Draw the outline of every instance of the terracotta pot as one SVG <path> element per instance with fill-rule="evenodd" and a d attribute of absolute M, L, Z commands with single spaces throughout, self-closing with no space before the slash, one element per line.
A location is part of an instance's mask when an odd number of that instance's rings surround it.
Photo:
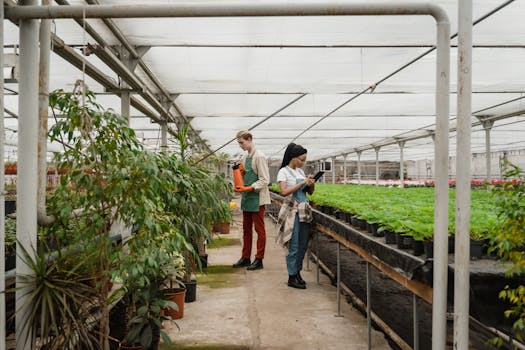
<path fill-rule="evenodd" d="M 219 223 L 214 223 L 213 227 L 213 231 L 216 232 L 218 232 L 222 234 L 229 234 L 230 232 L 230 223 L 226 222 L 221 222 Z"/>
<path fill-rule="evenodd" d="M 173 319 L 179 319 L 183 317 L 184 313 L 184 306 L 186 290 L 185 288 L 173 288 L 171 289 L 167 289 L 164 294 L 165 295 L 165 299 L 174 302 L 178 306 L 178 310 L 169 307 L 166 311 L 166 315 L 171 317 Z"/>

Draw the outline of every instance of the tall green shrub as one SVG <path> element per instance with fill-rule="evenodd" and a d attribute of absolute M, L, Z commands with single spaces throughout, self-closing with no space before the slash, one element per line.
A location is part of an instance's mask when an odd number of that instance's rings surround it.
<path fill-rule="evenodd" d="M 501 185 L 493 188 L 492 190 L 498 209 L 498 218 L 500 222 L 493 238 L 493 247 L 497 252 L 501 261 L 509 262 L 510 266 L 507 271 L 508 276 L 524 275 L 525 269 L 525 172 L 517 166 L 505 161 L 504 166 L 504 176 L 508 180 Z M 510 303 L 511 308 L 505 311 L 505 316 L 514 320 L 513 329 L 516 339 L 523 342 L 525 339 L 525 285 L 519 285 L 512 289 L 509 285 L 501 292 L 499 296 Z"/>

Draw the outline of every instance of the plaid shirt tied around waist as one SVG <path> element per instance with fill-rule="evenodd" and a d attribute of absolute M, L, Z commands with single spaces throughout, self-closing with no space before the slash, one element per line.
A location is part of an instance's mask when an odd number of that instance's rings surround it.
<path fill-rule="evenodd" d="M 275 242 L 286 248 L 293 232 L 295 221 L 295 215 L 298 214 L 300 222 L 311 223 L 313 220 L 312 210 L 310 204 L 307 202 L 300 202 L 295 199 L 292 195 L 286 196 L 279 212 L 277 224 L 278 226 L 278 233 Z"/>

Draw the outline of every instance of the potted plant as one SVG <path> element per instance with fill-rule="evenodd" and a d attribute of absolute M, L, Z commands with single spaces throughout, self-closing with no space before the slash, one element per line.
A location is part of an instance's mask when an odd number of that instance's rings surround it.
<path fill-rule="evenodd" d="M 507 273 L 508 277 L 522 276 L 525 271 L 525 207 L 524 203 L 525 183 L 525 171 L 512 163 L 506 161 L 502 164 L 504 171 L 505 182 L 492 188 L 491 192 L 494 197 L 497 209 L 498 221 L 493 230 L 492 245 L 492 250 L 496 251 L 501 261 L 508 263 Z M 508 286 L 500 292 L 499 297 L 510 304 L 510 308 L 505 311 L 505 317 L 513 320 L 512 332 L 514 337 L 521 342 L 525 341 L 525 334 L 523 323 L 525 316 L 525 287 L 522 282 L 516 285 Z M 502 339 L 496 339 L 496 345 L 502 345 Z"/>
<path fill-rule="evenodd" d="M 230 230 L 231 223 L 233 222 L 233 218 L 229 204 L 226 201 L 222 200 L 216 210 L 216 215 L 215 220 L 213 224 L 213 231 L 218 232 L 222 234 L 229 234 Z"/>
<path fill-rule="evenodd" d="M 121 350 L 130 347 L 141 346 L 145 349 L 157 349 L 161 336 L 166 344 L 171 344 L 170 338 L 161 328 L 162 321 L 171 320 L 162 311 L 171 308 L 178 309 L 174 302 L 165 299 L 165 290 L 166 281 L 174 276 L 178 276 L 181 266 L 173 261 L 178 261 L 177 254 L 174 250 L 180 243 L 181 236 L 176 229 L 167 227 L 158 227 L 158 229 L 163 230 L 164 234 L 153 234 L 149 232 L 139 231 L 128 243 L 128 253 L 122 252 L 119 258 L 120 264 L 114 273 L 114 279 L 123 285 L 112 297 L 122 296 L 126 300 L 127 306 L 126 318 L 127 322 L 126 335 L 120 345 Z"/>
<path fill-rule="evenodd" d="M 31 274 L 18 276 L 21 282 L 17 284 L 17 289 L 24 291 L 28 302 L 31 306 L 30 312 L 24 323 L 19 327 L 23 329 L 35 327 L 38 331 L 41 348 L 52 349 L 80 348 L 85 349 L 98 349 L 98 333 L 91 328 L 90 324 L 97 306 L 98 291 L 89 282 L 93 276 L 82 267 L 90 264 L 86 261 L 94 259 L 93 255 L 80 253 L 66 252 L 55 254 L 51 257 L 47 256 L 42 248 L 29 254 L 21 244 L 22 254 L 22 259 L 33 270 Z"/>

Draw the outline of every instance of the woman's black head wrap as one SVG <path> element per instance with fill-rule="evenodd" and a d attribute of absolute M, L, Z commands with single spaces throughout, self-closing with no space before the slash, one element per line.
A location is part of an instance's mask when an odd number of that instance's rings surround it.
<path fill-rule="evenodd" d="M 281 166 L 281 168 L 282 168 L 288 165 L 293 158 L 298 157 L 302 155 L 307 153 L 307 150 L 301 146 L 294 143 L 290 143 L 287 147 L 284 154 L 283 159 Z"/>

